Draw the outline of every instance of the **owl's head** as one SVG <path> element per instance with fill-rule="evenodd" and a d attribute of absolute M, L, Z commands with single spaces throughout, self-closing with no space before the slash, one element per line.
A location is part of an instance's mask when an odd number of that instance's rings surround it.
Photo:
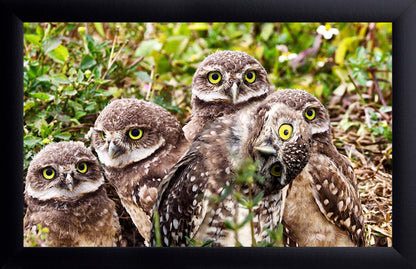
<path fill-rule="evenodd" d="M 74 142 L 62 142 L 49 144 L 38 153 L 31 162 L 29 166 L 26 178 L 26 194 L 34 198 L 41 200 L 48 200 L 52 199 L 62 201 L 67 201 L 77 199 L 88 193 L 94 192 L 103 184 L 104 180 L 98 161 L 91 151 L 84 146 L 82 142 Z"/>
<path fill-rule="evenodd" d="M 311 94 L 307 92 L 302 90 L 292 89 L 282 89 L 275 92 L 268 97 L 269 102 L 280 102 L 285 104 L 295 110 L 304 120 L 308 125 L 311 131 L 314 140 L 319 138 L 323 139 L 324 138 L 331 139 L 331 127 L 328 113 L 326 109 L 318 99 Z"/>
<path fill-rule="evenodd" d="M 121 168 L 148 158 L 167 145 L 175 145 L 181 134 L 183 135 L 181 127 L 176 118 L 163 108 L 155 104 L 141 100 L 130 98 L 115 100 L 105 107 L 96 120 L 94 126 L 91 131 L 91 142 L 92 147 L 97 153 L 99 159 L 106 167 L 117 168 Z"/>
<path fill-rule="evenodd" d="M 254 124 L 249 135 L 248 153 L 254 160 L 259 161 L 258 172 L 264 179 L 264 183 L 261 183 L 263 190 L 267 193 L 275 192 L 288 184 L 298 176 L 306 165 L 309 159 L 311 146 L 311 134 L 307 124 L 293 109 L 286 105 L 281 103 L 263 102 L 256 107 L 253 120 Z"/>
<path fill-rule="evenodd" d="M 257 60 L 244 52 L 236 51 L 221 51 L 212 54 L 205 58 L 196 71 L 193 78 L 192 87 L 192 96 L 204 102 L 213 103 L 211 102 L 235 105 L 244 103 L 254 99 L 264 98 L 272 89 L 267 76 L 267 72 Z"/>

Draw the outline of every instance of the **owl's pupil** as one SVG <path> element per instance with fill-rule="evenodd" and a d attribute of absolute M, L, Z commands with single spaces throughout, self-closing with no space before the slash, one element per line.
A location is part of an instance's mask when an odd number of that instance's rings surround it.
<path fill-rule="evenodd" d="M 212 78 L 213 80 L 217 80 L 219 77 L 219 75 L 215 73 L 213 75 L 212 73 Z"/>
<path fill-rule="evenodd" d="M 312 116 L 313 113 L 312 110 L 308 110 L 307 112 L 308 116 Z"/>
<path fill-rule="evenodd" d="M 85 166 L 84 164 L 80 164 L 79 167 L 80 170 L 84 170 Z"/>
<path fill-rule="evenodd" d="M 274 167 L 275 172 L 279 172 L 281 170 L 281 166 L 277 165 Z"/>
<path fill-rule="evenodd" d="M 47 171 L 46 169 L 46 175 L 51 176 L 53 174 L 52 170 L 48 169 Z"/>
<path fill-rule="evenodd" d="M 140 132 L 138 129 L 133 129 L 135 130 L 132 130 L 131 134 L 136 137 L 137 136 L 139 136 Z"/>
<path fill-rule="evenodd" d="M 288 130 L 284 130 L 284 135 L 288 135 L 289 133 L 289 131 Z"/>
<path fill-rule="evenodd" d="M 252 79 L 253 78 L 253 74 L 252 73 L 248 73 L 247 76 L 248 79 Z"/>

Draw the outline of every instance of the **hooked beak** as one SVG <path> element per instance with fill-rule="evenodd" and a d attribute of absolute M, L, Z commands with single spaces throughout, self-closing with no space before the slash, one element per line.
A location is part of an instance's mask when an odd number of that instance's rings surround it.
<path fill-rule="evenodd" d="M 238 87 L 236 83 L 234 82 L 231 88 L 231 92 L 233 104 L 235 104 L 237 100 L 239 91 L 238 92 Z"/>
<path fill-rule="evenodd" d="M 263 154 L 273 155 L 277 154 L 277 152 L 273 147 L 267 146 L 257 146 L 259 147 L 254 147 L 254 151 L 255 150 Z"/>
<path fill-rule="evenodd" d="M 73 178 L 70 173 L 68 173 L 65 179 L 65 184 L 70 191 L 73 191 L 74 187 L 74 182 Z"/>
<path fill-rule="evenodd" d="M 120 155 L 123 151 L 123 150 L 120 146 L 116 145 L 112 140 L 109 146 L 109 156 L 112 160 L 113 159 Z"/>

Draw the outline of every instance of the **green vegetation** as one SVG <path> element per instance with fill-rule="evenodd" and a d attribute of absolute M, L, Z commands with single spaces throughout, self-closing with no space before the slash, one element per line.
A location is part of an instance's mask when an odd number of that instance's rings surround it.
<path fill-rule="evenodd" d="M 60 23 L 24 23 L 24 173 L 35 154 L 48 143 L 61 141 L 76 140 L 89 144 L 85 137 L 100 111 L 113 99 L 127 97 L 149 100 L 162 106 L 176 116 L 184 125 L 191 110 L 190 102 L 192 77 L 198 65 L 207 55 L 218 50 L 238 50 L 246 52 L 260 61 L 268 72 L 270 80 L 277 88 L 297 88 L 306 90 L 319 98 L 328 108 L 333 125 L 334 141 L 340 150 L 352 160 L 355 166 L 368 224 L 367 231 L 370 245 L 380 245 L 380 238 L 391 245 L 392 87 L 392 23 L 331 23 L 323 25 L 318 23 Z"/>

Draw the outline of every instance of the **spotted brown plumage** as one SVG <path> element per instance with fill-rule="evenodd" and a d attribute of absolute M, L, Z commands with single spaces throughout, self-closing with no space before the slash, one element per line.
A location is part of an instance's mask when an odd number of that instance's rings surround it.
<path fill-rule="evenodd" d="M 223 115 L 233 114 L 238 111 L 264 99 L 269 94 L 273 91 L 273 87 L 269 82 L 266 71 L 256 59 L 243 52 L 237 51 L 220 51 L 207 56 L 199 66 L 194 75 L 192 83 L 192 100 L 191 98 L 192 111 L 191 120 L 183 128 L 187 140 L 191 141 L 204 127 L 208 123 Z M 210 81 L 210 75 L 214 73 L 218 81 Z"/>
<path fill-rule="evenodd" d="M 226 228 L 225 221 L 236 217 L 239 223 L 248 215 L 248 210 L 237 202 L 232 196 L 227 196 L 223 201 L 215 202 L 210 199 L 215 195 L 221 195 L 228 185 L 247 195 L 248 191 L 247 185 L 239 185 L 234 182 L 237 170 L 247 158 L 259 162 L 257 173 L 263 177 L 264 181 L 254 182 L 251 188 L 253 197 L 263 192 L 263 197 L 257 206 L 253 208 L 254 236 L 257 243 L 268 238 L 267 229 L 276 230 L 280 220 L 282 201 L 282 189 L 302 171 L 309 158 L 310 140 L 309 128 L 304 120 L 291 111 L 290 107 L 283 104 L 266 101 L 254 106 L 240 111 L 233 115 L 227 115 L 219 118 L 206 127 L 203 131 L 196 136 L 188 151 L 171 170 L 159 187 L 158 196 L 155 206 L 159 216 L 161 242 L 163 246 L 186 246 L 190 244 L 186 237 L 200 242 L 213 240 L 213 246 L 234 246 L 236 242 L 235 233 Z M 238 231 L 238 240 L 243 245 L 248 246 L 252 244 L 250 226 L 247 224 Z M 151 244 L 155 244 L 155 230 L 153 226 L 151 236 Z M 284 127 L 289 129 L 285 132 L 280 129 Z"/>
<path fill-rule="evenodd" d="M 115 188 L 123 205 L 143 238 L 147 241 L 149 237 L 152 208 L 156 197 L 157 189 L 162 179 L 187 149 L 188 145 L 180 125 L 176 118 L 163 108 L 155 104 L 141 100 L 127 98 L 113 101 L 105 107 L 96 120 L 95 124 L 90 133 L 92 142 L 91 146 L 97 153 L 99 159 L 103 166 L 106 177 Z"/>
<path fill-rule="evenodd" d="M 116 246 L 120 235 L 120 227 L 114 202 L 108 198 L 103 184 L 104 179 L 96 157 L 80 142 L 60 142 L 47 145 L 37 154 L 29 165 L 25 190 L 25 201 L 27 205 L 27 211 L 24 218 L 24 232 L 27 236 L 36 231 L 36 227 L 39 223 L 43 229 L 48 227 L 49 231 L 46 235 L 46 245 L 58 247 L 93 246 Z M 25 246 L 30 246 L 29 242 L 25 241 Z"/>
<path fill-rule="evenodd" d="M 288 189 L 283 217 L 286 239 L 286 245 L 291 246 L 365 246 L 364 216 L 357 185 L 357 181 L 350 160 L 338 152 L 332 141 L 331 127 L 327 111 L 318 99 L 305 91 L 289 89 L 287 90 L 279 90 L 275 95 L 275 101 L 283 103 L 293 108 L 308 125 L 312 134 L 312 144 L 309 162 L 300 175 L 289 185 Z M 314 114 L 309 110 L 314 108 Z M 309 111 L 309 115 L 305 114 Z"/>

